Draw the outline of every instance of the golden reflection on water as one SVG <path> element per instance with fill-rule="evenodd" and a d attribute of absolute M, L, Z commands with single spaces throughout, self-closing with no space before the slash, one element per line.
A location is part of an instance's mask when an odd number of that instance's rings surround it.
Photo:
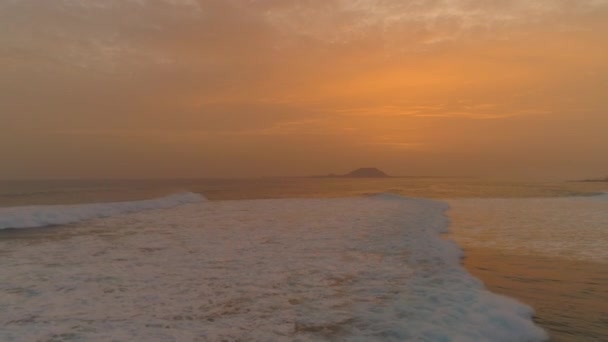
<path fill-rule="evenodd" d="M 533 307 L 536 312 L 536 322 L 549 333 L 553 341 L 606 341 L 608 337 L 608 264 L 573 260 L 562 258 L 515 254 L 493 249 L 467 248 L 464 263 L 469 272 L 482 280 L 490 291 L 515 298 Z"/>

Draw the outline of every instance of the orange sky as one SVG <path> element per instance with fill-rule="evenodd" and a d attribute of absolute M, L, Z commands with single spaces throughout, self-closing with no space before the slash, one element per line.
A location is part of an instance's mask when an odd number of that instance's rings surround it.
<path fill-rule="evenodd" d="M 608 169 L 608 0 L 541 0 L 537 1 L 427 0 L 104 0 L 0 0 L 0 154 L 3 159 L 0 178 L 228 177 L 302 175 L 344 172 L 363 166 L 376 166 L 391 174 L 525 178 L 569 178 L 605 176 Z"/>

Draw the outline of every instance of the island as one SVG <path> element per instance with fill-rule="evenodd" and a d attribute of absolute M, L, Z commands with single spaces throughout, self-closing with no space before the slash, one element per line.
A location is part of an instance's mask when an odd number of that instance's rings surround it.
<path fill-rule="evenodd" d="M 312 176 L 315 178 L 387 178 L 392 177 L 377 168 L 373 167 L 366 167 L 364 168 L 360 168 L 350 172 L 346 174 L 338 175 L 340 174 L 332 174 L 320 176 Z"/>

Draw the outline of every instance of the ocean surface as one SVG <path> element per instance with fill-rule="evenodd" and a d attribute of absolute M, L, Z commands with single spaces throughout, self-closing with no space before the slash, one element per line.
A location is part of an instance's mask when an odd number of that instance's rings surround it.
<path fill-rule="evenodd" d="M 442 178 L 342 179 L 318 178 L 270 178 L 233 180 L 0 181 L 0 341 L 57 341 L 114 340 L 161 341 L 277 340 L 488 341 L 608 341 L 608 182 L 513 182 Z"/>

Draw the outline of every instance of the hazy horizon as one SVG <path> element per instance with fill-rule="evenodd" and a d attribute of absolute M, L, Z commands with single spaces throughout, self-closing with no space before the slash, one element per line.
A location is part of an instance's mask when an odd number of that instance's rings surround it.
<path fill-rule="evenodd" d="M 236 0 L 85 0 L 0 0 L 0 179 L 34 179 L 233 178 L 306 176 L 348 172 L 359 167 L 376 167 L 394 176 L 445 176 L 514 179 L 579 179 L 605 177 L 608 173 L 608 100 L 608 0 L 513 0 L 498 2 L 474 0 L 360 0 L 356 1 Z"/>
<path fill-rule="evenodd" d="M 123 177 L 100 177 L 96 176 L 66 177 L 26 177 L 0 178 L 0 182 L 73 182 L 136 181 L 169 181 L 228 180 L 285 179 L 316 179 L 321 178 L 353 180 L 371 180 L 419 178 L 454 179 L 459 179 L 486 182 L 530 182 L 534 183 L 553 182 L 571 182 L 602 181 L 607 177 L 603 176 L 580 177 L 576 178 L 560 177 L 535 176 L 531 175 L 525 176 L 488 176 L 446 175 L 404 174 L 397 174 L 387 173 L 389 177 L 338 177 L 347 173 L 329 171 L 329 172 L 315 174 L 283 175 L 279 174 L 269 175 L 214 176 L 173 176 L 147 177 L 143 176 Z"/>

